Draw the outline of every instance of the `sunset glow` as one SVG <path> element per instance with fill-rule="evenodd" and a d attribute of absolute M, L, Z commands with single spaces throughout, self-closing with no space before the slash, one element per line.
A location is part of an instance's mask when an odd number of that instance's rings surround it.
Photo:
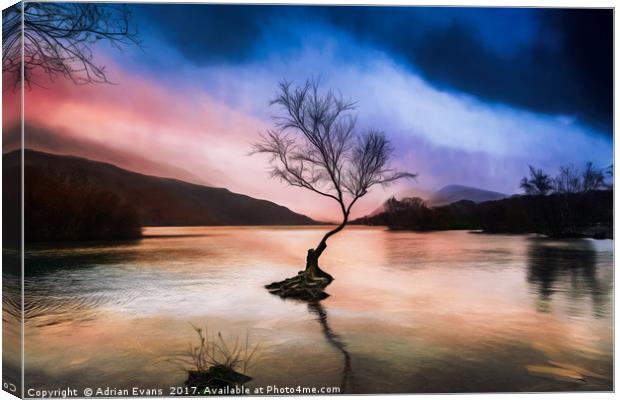
<path fill-rule="evenodd" d="M 519 191 L 518 182 L 530 163 L 553 171 L 567 161 L 579 166 L 589 160 L 602 167 L 612 162 L 611 129 L 606 115 L 577 110 L 568 98 L 557 100 L 552 107 L 533 98 L 550 89 L 531 87 L 518 99 L 508 96 L 514 83 L 508 75 L 492 92 L 455 81 L 459 75 L 448 66 L 443 77 L 431 76 L 423 56 L 416 63 L 403 49 L 386 43 L 388 33 L 378 28 L 363 38 L 354 24 L 365 19 L 365 13 L 348 22 L 339 10 L 301 7 L 245 8 L 243 13 L 233 13 L 234 7 L 211 7 L 173 6 L 131 5 L 134 21 L 141 33 L 143 49 L 128 47 L 121 52 L 103 45 L 96 48 L 97 59 L 106 66 L 112 84 L 75 85 L 66 80 L 43 82 L 26 92 L 26 125 L 46 134 L 26 134 L 27 147 L 89 157 L 143 173 L 168 176 L 268 199 L 314 218 L 330 220 L 338 215 L 337 205 L 269 178 L 264 157 L 248 155 L 259 134 L 274 125 L 271 117 L 278 111 L 268 105 L 281 79 L 299 82 L 311 76 L 320 77 L 323 86 L 335 89 L 356 101 L 360 127 L 384 130 L 396 148 L 395 167 L 420 174 L 416 182 L 401 182 L 389 188 L 376 188 L 355 207 L 353 217 L 369 213 L 391 195 L 411 189 L 433 191 L 453 182 L 511 194 Z M 420 46 L 420 35 L 439 35 L 457 27 L 478 40 L 470 46 L 487 46 L 489 60 L 514 60 L 504 65 L 517 76 L 532 67 L 519 58 L 520 47 L 546 46 L 535 34 L 549 13 L 535 10 L 479 10 L 479 15 L 496 14 L 497 18 L 515 18 L 523 23 L 520 29 L 506 34 L 505 46 L 495 47 L 492 19 L 480 19 L 475 10 L 440 14 L 432 9 L 407 9 L 405 13 L 411 21 L 429 20 L 410 33 L 411 46 Z M 180 21 L 180 15 L 195 15 L 194 10 L 202 19 L 242 20 L 248 23 L 247 31 L 235 32 L 224 24 L 216 24 L 203 32 L 201 18 Z M 450 52 L 460 45 L 454 37 L 436 45 Z M 395 18 L 390 8 L 376 11 L 377 22 Z M 213 37 L 248 37 L 248 42 L 219 43 Z M 397 18 L 394 30 L 406 30 L 405 17 Z M 18 123 L 5 118 L 5 131 Z M 5 113 L 19 115 L 13 110 L 5 100 Z M 273 22 L 267 27 L 256 22 L 263 18 Z M 302 26 L 292 23 L 301 18 L 308 22 Z M 552 34 L 563 35 L 560 25 Z M 586 78 L 575 74 L 570 79 Z M 261 35 L 251 35 L 253 28 Z"/>

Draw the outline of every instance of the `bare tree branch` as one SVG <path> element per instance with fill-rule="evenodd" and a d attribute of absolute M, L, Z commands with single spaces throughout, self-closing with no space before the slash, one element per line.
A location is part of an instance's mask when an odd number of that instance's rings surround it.
<path fill-rule="evenodd" d="M 253 147 L 253 153 L 261 153 L 270 155 L 271 175 L 292 186 L 305 188 L 323 196 L 331 198 L 338 202 L 342 212 L 342 222 L 338 227 L 327 233 L 317 248 L 318 256 L 324 250 L 327 238 L 343 229 L 346 225 L 353 205 L 375 185 L 388 185 L 399 179 L 408 178 L 416 178 L 415 174 L 396 171 L 388 166 L 393 153 L 393 148 L 384 133 L 374 130 L 360 135 L 356 126 L 357 120 L 354 114 L 355 103 L 331 91 L 320 92 L 318 80 L 310 79 L 300 86 L 294 88 L 290 82 L 284 81 L 279 84 L 278 94 L 271 104 L 279 107 L 282 113 L 274 118 L 277 129 L 267 131 Z"/>
<path fill-rule="evenodd" d="M 126 6 L 113 4 L 22 2 L 14 5 L 3 11 L 3 72 L 13 77 L 15 87 L 23 80 L 28 87 L 37 83 L 34 76 L 37 72 L 45 74 L 52 82 L 60 76 L 71 80 L 76 84 L 99 83 L 110 83 L 104 66 L 98 65 L 95 61 L 92 46 L 101 41 L 106 41 L 115 48 L 120 49 L 127 45 L 140 45 L 136 31 L 130 28 L 130 14 Z M 22 63 L 25 74 L 22 78 Z"/>

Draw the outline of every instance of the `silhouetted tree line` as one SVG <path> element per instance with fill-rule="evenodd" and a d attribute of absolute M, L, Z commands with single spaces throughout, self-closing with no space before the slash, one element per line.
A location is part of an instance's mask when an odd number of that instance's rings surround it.
<path fill-rule="evenodd" d="M 92 186 L 85 177 L 77 173 L 70 176 L 63 176 L 49 173 L 38 167 L 26 166 L 24 170 L 25 176 L 24 209 L 24 233 L 26 242 L 43 241 L 128 239 L 141 237 L 141 225 L 136 208 L 132 205 L 122 201 L 119 196 L 107 189 L 99 189 Z"/>
<path fill-rule="evenodd" d="M 522 179 L 520 185 L 525 194 L 513 196 L 505 199 L 480 203 L 465 200 L 438 207 L 429 207 L 421 198 L 388 199 L 384 205 L 384 212 L 375 216 L 362 218 L 353 222 L 374 225 L 386 225 L 391 229 L 408 229 L 421 231 L 459 229 L 483 230 L 487 232 L 506 233 L 539 233 L 554 237 L 588 237 L 605 238 L 613 236 L 613 198 L 612 183 L 608 183 L 606 179 L 612 177 L 612 166 L 604 170 L 594 168 L 591 163 L 587 163 L 585 168 L 581 171 L 572 166 L 561 167 L 557 176 L 551 177 L 542 170 L 530 166 L 529 176 Z"/>
<path fill-rule="evenodd" d="M 592 163 L 588 162 L 583 170 L 579 170 L 572 165 L 562 166 L 555 177 L 551 177 L 541 170 L 530 166 L 529 177 L 522 178 L 520 185 L 524 192 L 534 198 L 537 202 L 533 211 L 537 222 L 536 226 L 537 230 L 550 236 L 559 237 L 571 237 L 588 236 L 611 237 L 613 221 L 613 165 L 603 169 L 595 168 Z"/>
<path fill-rule="evenodd" d="M 612 188 L 612 184 L 606 182 L 606 178 L 613 178 L 613 166 L 609 166 L 605 170 L 595 168 L 591 162 L 587 162 L 583 171 L 576 169 L 572 164 L 560 167 L 559 172 L 555 177 L 551 177 L 541 169 L 529 165 L 529 176 L 523 177 L 519 185 L 526 195 L 540 195 L 544 196 L 553 193 L 563 194 L 572 193 L 584 193 L 597 190 Z"/>
<path fill-rule="evenodd" d="M 479 224 L 477 220 L 476 209 L 478 205 L 471 201 L 459 201 L 446 206 L 436 207 L 429 207 L 423 199 L 417 197 L 398 199 L 392 197 L 384 203 L 384 212 L 376 216 L 362 219 L 366 223 L 373 225 L 386 225 L 392 229 L 408 229 L 420 231 L 461 229 L 476 229 Z"/>

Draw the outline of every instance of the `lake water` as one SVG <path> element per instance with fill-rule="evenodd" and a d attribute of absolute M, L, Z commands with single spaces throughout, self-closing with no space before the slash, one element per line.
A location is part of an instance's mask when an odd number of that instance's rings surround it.
<path fill-rule="evenodd" d="M 294 275 L 304 266 L 306 250 L 318 243 L 326 227 L 195 227 L 189 228 L 147 228 L 145 239 L 133 242 L 63 246 L 32 246 L 27 250 L 25 288 L 25 336 L 26 388 L 88 387 L 143 388 L 182 386 L 187 374 L 169 359 L 198 341 L 191 324 L 221 333 L 231 343 L 238 338 L 259 344 L 259 356 L 246 373 L 254 378 L 247 387 L 278 386 L 340 387 L 345 392 L 363 393 L 597 390 L 612 390 L 613 348 L 613 242 L 586 240 L 554 241 L 534 236 L 478 234 L 458 231 L 428 233 L 390 232 L 382 228 L 350 227 L 331 239 L 320 265 L 337 279 L 326 290 L 331 296 L 318 304 L 284 300 L 268 293 L 262 285 Z"/>

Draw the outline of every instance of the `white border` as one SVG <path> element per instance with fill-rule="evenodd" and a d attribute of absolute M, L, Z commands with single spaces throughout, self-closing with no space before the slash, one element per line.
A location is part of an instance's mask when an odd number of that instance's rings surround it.
<path fill-rule="evenodd" d="M 386 1 L 370 0 L 340 0 L 336 1 L 322 0 L 310 0 L 306 1 L 292 0 L 276 0 L 266 1 L 258 0 L 202 1 L 171 1 L 153 0 L 149 3 L 207 3 L 266 4 L 305 4 L 328 5 L 338 4 L 343 5 L 376 5 L 457 6 L 520 7 L 546 7 L 569 8 L 615 8 L 614 2 L 606 0 L 591 0 L 587 1 L 579 0 L 523 0 L 519 1 L 481 0 L 470 1 L 464 0 L 452 0 L 446 3 L 410 0 L 390 0 Z M 469 394 L 447 395 L 379 395 L 371 396 L 380 399 L 387 399 L 391 396 L 398 396 L 398 398 L 411 398 L 423 400 L 432 399 L 453 399 L 456 395 L 460 399 L 467 400 L 483 398 L 484 399 L 514 399 L 523 396 L 527 398 L 543 398 L 551 400 L 604 399 L 615 397 L 613 393 L 572 393 L 512 394 Z M 619 34 L 615 27 L 615 10 L 614 12 L 614 99 L 617 99 L 618 91 L 615 81 L 618 71 L 618 64 L 616 60 L 617 48 L 619 41 Z M 619 233 L 616 212 L 619 208 L 620 199 L 614 197 L 614 231 Z M 618 164 L 618 142 L 614 140 L 614 165 Z M 0 390 L 0 400 L 7 400 L 16 398 L 5 392 Z M 17 2 L 9 0 L 0 0 L 0 5 L 3 9 Z M 360 396 L 321 396 L 322 399 L 351 398 Z M 614 133 L 615 131 L 615 122 L 618 116 L 618 107 L 614 100 Z M 615 273 L 614 276 L 614 311 L 616 308 L 618 299 L 615 295 L 616 288 Z M 615 312 L 614 314 L 614 345 L 617 341 L 618 335 L 615 324 Z M 614 368 L 614 385 L 618 382 L 618 368 Z M 614 255 L 618 251 L 619 245 L 614 241 Z M 24 100 L 22 95 L 22 119 L 24 110 Z M 282 397 L 265 397 L 260 398 L 271 399 L 277 399 Z M 22 125 L 22 150 L 23 148 L 23 123 Z M 616 356 L 614 352 L 614 366 L 616 366 Z M 0 173 L 0 196 L 2 191 Z M 124 2 L 116 0 L 108 0 L 112 2 Z M 287 398 L 296 398 L 301 396 L 291 396 Z M 127 2 L 138 3 L 138 1 L 124 1 Z M 3 236 L 0 229 L 0 241 Z M 2 212 L 0 208 L 0 220 Z M 0 346 L 0 358 L 2 350 Z"/>

